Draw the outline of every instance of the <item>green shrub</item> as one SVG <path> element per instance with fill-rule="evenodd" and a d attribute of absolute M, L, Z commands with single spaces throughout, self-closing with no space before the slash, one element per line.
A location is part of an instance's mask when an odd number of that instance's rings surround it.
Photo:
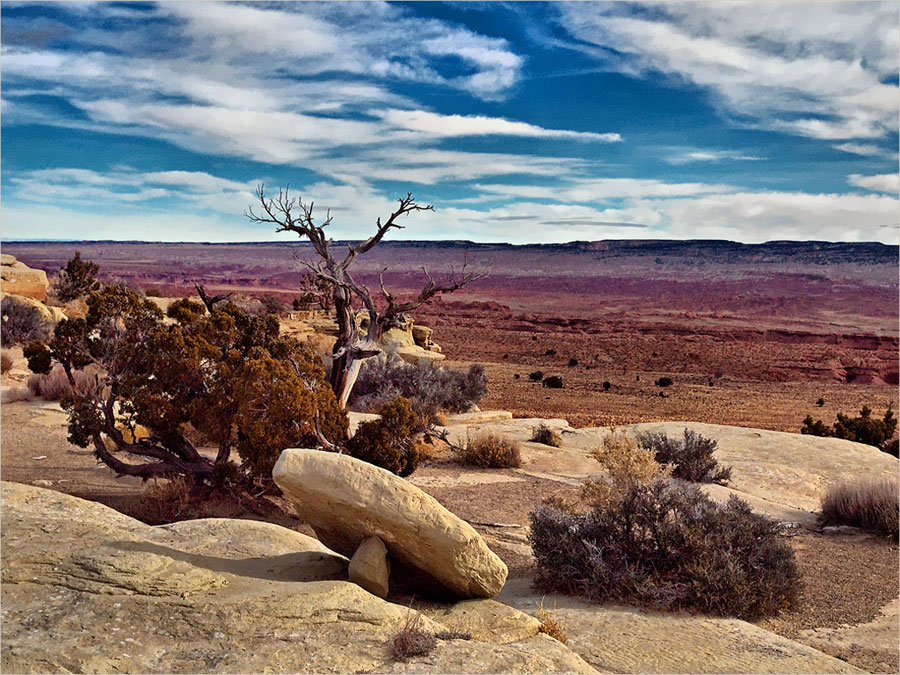
<path fill-rule="evenodd" d="M 381 419 L 360 423 L 356 433 L 346 444 L 346 449 L 351 456 L 388 470 L 400 476 L 407 476 L 413 473 L 421 461 L 416 441 L 419 421 L 410 401 L 402 397 L 398 397 L 392 401 L 385 404 L 378 410 Z"/>
<path fill-rule="evenodd" d="M 204 304 L 187 298 L 181 298 L 172 303 L 168 308 L 167 312 L 167 316 L 180 322 L 189 322 L 202 318 L 206 313 L 206 309 Z"/>
<path fill-rule="evenodd" d="M 668 377 L 661 377 L 655 381 L 656 386 L 662 387 L 666 387 L 670 386 L 674 383 L 672 378 Z"/>
<path fill-rule="evenodd" d="M 463 463 L 484 468 L 515 468 L 521 466 L 521 454 L 519 445 L 516 441 L 492 432 L 482 432 L 473 437 L 468 439 L 466 444 L 460 451 L 460 457 Z"/>
<path fill-rule="evenodd" d="M 531 441 L 558 448 L 562 446 L 562 440 L 559 434 L 542 422 L 539 426 L 534 429 Z"/>
<path fill-rule="evenodd" d="M 544 378 L 541 385 L 547 388 L 551 388 L 558 389 L 563 388 L 563 381 L 562 377 L 558 376 L 549 376 Z"/>
<path fill-rule="evenodd" d="M 654 452 L 656 461 L 662 464 L 669 464 L 673 466 L 673 477 L 693 482 L 725 484 L 731 475 L 731 468 L 721 468 L 714 457 L 717 442 L 686 428 L 681 439 L 671 439 L 663 432 L 647 432 L 638 434 L 638 445 Z"/>
<path fill-rule="evenodd" d="M 801 434 L 825 437 L 831 437 L 849 440 L 877 447 L 886 452 L 890 452 L 890 442 L 897 428 L 898 421 L 891 404 L 889 405 L 882 419 L 872 418 L 872 409 L 864 405 L 858 417 L 848 417 L 841 413 L 837 414 L 837 420 L 830 428 L 820 420 L 814 422 L 812 416 L 807 416 L 800 431 Z"/>
<path fill-rule="evenodd" d="M 541 382 L 544 376 L 543 371 L 537 370 L 539 371 L 534 371 L 529 374 L 529 380 L 536 382 Z"/>
<path fill-rule="evenodd" d="M 898 519 L 900 519 L 900 499 L 898 499 L 898 484 L 896 480 L 883 479 L 879 480 L 863 479 L 839 484 L 829 488 L 821 504 L 822 515 L 819 522 L 823 525 L 849 525 L 898 540 Z"/>
<path fill-rule="evenodd" d="M 747 504 L 733 497 L 724 505 L 715 504 L 695 485 L 659 478 L 648 484 L 634 483 L 582 515 L 553 505 L 542 505 L 532 513 L 530 538 L 537 568 L 535 587 L 540 591 L 584 596 L 592 600 L 633 603 L 665 610 L 688 609 L 751 620 L 778 612 L 796 601 L 800 577 L 791 548 L 779 535 L 776 522 L 752 512 Z"/>
<path fill-rule="evenodd" d="M 7 347 L 31 341 L 45 339 L 48 333 L 48 328 L 44 322 L 41 313 L 36 307 L 13 296 L 7 295 L 0 303 L 0 314 L 2 314 L 2 324 L 0 324 L 0 339 L 3 345 Z"/>
<path fill-rule="evenodd" d="M 50 292 L 61 302 L 65 303 L 86 295 L 99 288 L 99 283 L 95 277 L 99 269 L 98 265 L 92 262 L 82 260 L 79 251 L 75 251 L 74 257 L 70 259 L 61 271 Z"/>

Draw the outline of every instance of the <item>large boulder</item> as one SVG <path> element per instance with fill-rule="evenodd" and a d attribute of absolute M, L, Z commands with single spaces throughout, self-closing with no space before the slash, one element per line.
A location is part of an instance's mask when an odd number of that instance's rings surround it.
<path fill-rule="evenodd" d="M 102 505 L 41 488 L 6 482 L 2 483 L 2 634 L 0 668 L 1 672 L 238 673 L 349 673 L 353 672 L 492 673 L 586 673 L 595 671 L 571 650 L 539 634 L 508 645 L 475 640 L 439 640 L 433 653 L 401 663 L 392 659 L 388 644 L 418 611 L 382 600 L 345 580 L 347 562 L 314 539 L 273 524 L 245 520 L 205 519 L 151 527 Z M 437 633 L 448 628 L 424 615 L 421 626 Z"/>
<path fill-rule="evenodd" d="M 46 273 L 42 270 L 32 269 L 9 254 L 1 254 L 0 259 L 0 289 L 4 292 L 27 297 L 43 302 L 46 298 L 49 285 Z"/>
<path fill-rule="evenodd" d="M 446 358 L 444 354 L 426 349 L 416 344 L 412 332 L 399 327 L 385 331 L 377 343 L 380 348 L 389 353 L 393 353 L 409 363 L 430 362 L 442 361 Z"/>
<path fill-rule="evenodd" d="M 283 452 L 273 470 L 274 480 L 327 547 L 351 557 L 363 540 L 374 535 L 384 542 L 392 560 L 413 569 L 420 581 L 433 582 L 460 598 L 493 597 L 503 588 L 508 572 L 507 567 L 472 527 L 439 504 L 435 499 L 405 480 L 383 469 L 346 455 L 303 449 L 288 449 Z"/>

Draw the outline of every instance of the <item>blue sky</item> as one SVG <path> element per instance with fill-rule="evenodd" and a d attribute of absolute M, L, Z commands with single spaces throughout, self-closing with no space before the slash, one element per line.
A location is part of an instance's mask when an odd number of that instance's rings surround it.
<path fill-rule="evenodd" d="M 14 3 L 2 3 L 2 237 L 198 241 L 250 241 L 290 239 L 242 217 L 257 184 L 284 185 L 332 213 L 334 238 L 364 237 L 408 190 L 436 211 L 410 216 L 397 238 L 524 242 L 653 238 L 711 238 L 753 242 L 782 239 L 898 242 L 898 6 L 896 2 L 540 3 Z"/>

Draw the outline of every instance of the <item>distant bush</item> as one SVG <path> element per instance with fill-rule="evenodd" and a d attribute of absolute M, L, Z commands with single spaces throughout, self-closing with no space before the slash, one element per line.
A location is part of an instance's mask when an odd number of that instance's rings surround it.
<path fill-rule="evenodd" d="M 558 376 L 549 376 L 544 378 L 542 382 L 542 386 L 549 388 L 559 389 L 563 387 L 563 381 L 562 377 Z"/>
<path fill-rule="evenodd" d="M 545 351 L 545 355 L 548 356 L 555 356 L 557 353 L 558 352 L 554 349 L 549 349 Z"/>
<path fill-rule="evenodd" d="M 60 272 L 51 289 L 51 294 L 61 302 L 65 303 L 87 294 L 98 289 L 100 285 L 96 278 L 99 266 L 93 262 L 82 260 L 79 251 L 75 251 L 74 257 L 69 260 L 66 265 Z"/>
<path fill-rule="evenodd" d="M 569 367 L 574 367 L 578 366 L 579 362 L 578 359 L 573 357 L 574 358 L 570 358 L 568 363 Z"/>
<path fill-rule="evenodd" d="M 612 385 L 609 381 L 603 381 L 602 386 L 604 391 L 608 391 L 610 390 Z"/>
<path fill-rule="evenodd" d="M 696 486 L 663 478 L 644 485 L 636 484 L 582 515 L 544 504 L 531 514 L 531 541 L 537 568 L 535 583 L 537 590 L 584 596 L 596 601 L 630 602 L 665 610 L 689 609 L 750 620 L 776 613 L 796 601 L 800 577 L 791 548 L 779 536 L 776 522 L 752 512 L 747 504 L 733 496 L 724 506 L 714 503 Z"/>
<path fill-rule="evenodd" d="M 519 444 L 513 440 L 492 432 L 482 432 L 473 437 L 468 439 L 466 445 L 461 449 L 460 458 L 466 464 L 487 468 L 515 468 L 521 466 L 521 457 Z"/>
<path fill-rule="evenodd" d="M 818 407 L 822 407 L 825 405 L 825 401 L 823 397 L 822 399 L 821 397 L 817 399 L 816 404 Z"/>
<path fill-rule="evenodd" d="M 196 320 L 202 317 L 206 314 L 206 308 L 204 304 L 187 298 L 181 298 L 172 303 L 167 310 L 167 316 L 182 323 Z"/>
<path fill-rule="evenodd" d="M 673 379 L 669 377 L 661 377 L 655 381 L 656 386 L 663 387 L 667 387 L 673 385 Z"/>
<path fill-rule="evenodd" d="M 534 371 L 529 374 L 529 380 L 539 382 L 543 379 L 544 374 L 543 371 L 537 370 L 539 371 Z"/>
<path fill-rule="evenodd" d="M 10 353 L 6 350 L 3 350 L 0 354 L 0 372 L 5 373 L 10 370 L 14 362 L 14 360 Z"/>
<path fill-rule="evenodd" d="M 883 479 L 879 480 L 863 479 L 850 482 L 844 482 L 830 488 L 822 500 L 820 521 L 822 525 L 847 525 L 861 528 L 868 531 L 898 539 L 898 519 L 900 519 L 900 500 L 898 500 L 898 484 L 896 480 Z"/>
<path fill-rule="evenodd" d="M 414 410 L 424 424 L 428 424 L 439 412 L 458 413 L 467 411 L 487 394 L 487 381 L 482 364 L 473 364 L 466 371 L 443 367 L 433 362 L 423 361 L 411 365 L 395 355 L 381 354 L 365 361 L 353 391 L 352 406 L 357 409 L 371 410 L 399 396 L 409 399 Z"/>
<path fill-rule="evenodd" d="M 262 306 L 262 313 L 269 315 L 279 315 L 285 313 L 287 310 L 287 306 L 278 296 L 272 295 L 263 295 L 260 299 Z"/>
<path fill-rule="evenodd" d="M 45 339 L 49 332 L 41 313 L 36 307 L 8 294 L 0 303 L 0 314 L 2 314 L 2 327 L 0 327 L 0 339 L 4 346 L 11 346 L 37 340 Z"/>
<path fill-rule="evenodd" d="M 31 375 L 27 381 L 28 388 L 34 395 L 48 401 L 59 401 L 72 394 L 72 388 L 63 368 L 60 364 L 56 364 L 48 374 L 36 373 Z M 91 385 L 97 380 L 94 376 L 79 370 L 74 370 L 73 375 L 78 391 L 87 391 L 86 387 Z"/>
<path fill-rule="evenodd" d="M 646 432 L 638 435 L 638 445 L 654 452 L 656 462 L 673 465 L 673 477 L 694 482 L 723 484 L 731 477 L 731 468 L 721 468 L 714 457 L 718 442 L 685 428 L 682 439 L 671 439 L 663 432 Z"/>
<path fill-rule="evenodd" d="M 830 428 L 820 420 L 814 422 L 812 416 L 805 417 L 800 433 L 806 435 L 840 438 L 874 446 L 892 454 L 891 449 L 891 440 L 897 428 L 897 419 L 891 406 L 888 407 L 882 419 L 872 418 L 872 409 L 864 405 L 858 417 L 848 417 L 839 412 L 836 421 Z"/>
<path fill-rule="evenodd" d="M 542 422 L 538 427 L 535 428 L 532 436 L 531 441 L 554 447 L 561 447 L 562 441 L 560 435 Z"/>
<path fill-rule="evenodd" d="M 380 419 L 361 423 L 356 433 L 346 444 L 347 452 L 354 457 L 388 470 L 400 476 L 406 476 L 412 474 L 418 466 L 420 461 L 419 449 L 416 440 L 418 420 L 409 400 L 399 396 L 393 401 L 385 404 L 379 409 Z"/>

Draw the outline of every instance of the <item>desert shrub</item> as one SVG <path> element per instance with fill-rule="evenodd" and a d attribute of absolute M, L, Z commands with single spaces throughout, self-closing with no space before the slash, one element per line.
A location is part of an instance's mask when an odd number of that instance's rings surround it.
<path fill-rule="evenodd" d="M 772 614 L 789 606 L 797 598 L 799 574 L 790 546 L 779 535 L 778 523 L 752 512 L 747 504 L 733 497 L 724 505 L 715 504 L 695 485 L 659 478 L 647 484 L 633 484 L 581 514 L 543 504 L 532 513 L 530 538 L 537 568 L 535 587 L 542 591 L 585 596 L 592 600 L 633 603 L 667 610 L 694 609 L 711 614 L 750 619 Z"/>
<path fill-rule="evenodd" d="M 573 357 L 569 359 L 568 366 L 570 367 L 574 367 L 578 366 L 579 362 L 578 359 Z"/>
<path fill-rule="evenodd" d="M 2 350 L 0 353 L 0 372 L 5 373 L 11 369 L 13 365 L 14 360 L 10 353 L 6 350 Z"/>
<path fill-rule="evenodd" d="M 382 354 L 365 361 L 353 391 L 352 406 L 358 409 L 373 409 L 399 396 L 409 399 L 416 413 L 424 424 L 430 423 L 439 412 L 457 413 L 465 412 L 484 397 L 487 392 L 487 379 L 482 365 L 474 364 L 466 371 L 443 367 L 431 361 L 421 361 L 415 364 L 409 364 L 396 355 Z"/>
<path fill-rule="evenodd" d="M 900 439 L 896 438 L 891 441 L 886 442 L 881 449 L 885 452 L 895 457 L 900 457 Z"/>
<path fill-rule="evenodd" d="M 555 356 L 558 352 L 554 349 L 548 349 L 544 352 L 546 356 Z"/>
<path fill-rule="evenodd" d="M 591 451 L 590 455 L 606 470 L 607 476 L 597 479 L 588 479 L 582 486 L 583 497 L 589 502 L 603 503 L 612 499 L 635 486 L 648 484 L 670 474 L 671 468 L 662 465 L 656 461 L 653 451 L 639 446 L 635 439 L 621 431 L 616 430 L 604 437 L 601 445 Z"/>
<path fill-rule="evenodd" d="M 11 403 L 21 401 L 31 401 L 34 399 L 34 395 L 30 389 L 26 386 L 19 387 L 11 387 L 3 393 L 3 403 Z"/>
<path fill-rule="evenodd" d="M 47 373 L 33 373 L 27 381 L 28 388 L 36 396 L 48 401 L 60 401 L 72 394 L 73 390 L 68 378 L 61 364 L 57 364 Z M 87 392 L 87 387 L 92 386 L 96 380 L 96 376 L 75 369 L 72 374 L 76 384 L 76 389 Z"/>
<path fill-rule="evenodd" d="M 413 616 L 410 611 L 403 628 L 390 642 L 392 657 L 396 660 L 405 661 L 412 657 L 429 655 L 437 645 L 437 637 L 430 631 L 422 628 L 421 615 L 417 613 Z"/>
<path fill-rule="evenodd" d="M 418 466 L 421 458 L 416 436 L 419 422 L 409 399 L 400 397 L 383 405 L 378 411 L 380 419 L 361 423 L 355 435 L 347 442 L 346 447 L 349 455 L 388 470 L 400 476 L 406 476 L 412 474 Z"/>
<path fill-rule="evenodd" d="M 858 527 L 896 540 L 898 536 L 898 519 L 900 519 L 900 504 L 898 498 L 898 484 L 896 480 L 882 479 L 863 479 L 839 484 L 829 488 L 821 503 L 822 514 L 820 519 L 821 525 L 846 525 Z"/>
<path fill-rule="evenodd" d="M 673 466 L 673 477 L 694 482 L 723 484 L 730 478 L 731 468 L 724 468 L 719 466 L 713 455 L 717 447 L 717 442 L 685 428 L 681 439 L 673 439 L 660 432 L 648 432 L 639 434 L 638 439 L 639 445 L 654 452 L 656 461 L 662 464 L 669 464 Z"/>
<path fill-rule="evenodd" d="M 260 302 L 262 303 L 262 310 L 263 314 L 276 315 L 284 314 L 287 310 L 287 305 L 278 296 L 272 295 L 265 295 L 260 298 Z"/>
<path fill-rule="evenodd" d="M 170 480 L 155 480 L 147 484 L 143 491 L 139 512 L 140 519 L 148 524 L 155 525 L 171 523 L 177 521 L 185 515 L 191 500 L 191 484 L 183 477 L 176 477 Z"/>
<path fill-rule="evenodd" d="M 562 377 L 558 376 L 549 376 L 544 378 L 542 382 L 542 386 L 549 388 L 559 389 L 563 387 L 563 381 Z"/>
<path fill-rule="evenodd" d="M 602 387 L 604 391 L 608 391 L 610 390 L 612 385 L 609 381 L 605 381 L 602 383 Z"/>
<path fill-rule="evenodd" d="M 656 386 L 663 387 L 667 387 L 673 385 L 673 379 L 669 377 L 661 377 L 655 381 Z"/>
<path fill-rule="evenodd" d="M 284 447 L 312 447 L 323 437 L 330 443 L 340 442 L 346 435 L 348 420 L 338 405 L 317 356 L 293 338 L 280 334 L 276 318 L 251 316 L 231 303 L 218 303 L 212 313 L 200 316 L 186 311 L 176 323 L 165 323 L 160 308 L 128 288 L 112 284 L 89 295 L 87 316 L 58 323 L 50 343 L 29 345 L 29 367 L 36 372 L 48 372 L 54 360 L 74 373 L 90 366 L 93 372 L 102 373 L 90 386 L 79 386 L 61 402 L 68 415 L 70 442 L 81 447 L 93 447 L 98 458 L 118 473 L 146 478 L 182 478 L 215 487 L 235 451 L 243 462 L 231 485 L 249 491 L 257 481 L 271 485 L 271 467 Z M 214 459 L 200 453 L 185 433 L 188 423 L 218 448 Z M 139 424 L 150 431 L 150 437 L 135 443 L 125 439 L 116 426 L 121 422 L 128 426 Z M 105 447 L 104 438 L 108 439 L 132 461 L 122 461 Z"/>
<path fill-rule="evenodd" d="M 34 306 L 8 294 L 0 303 L 0 314 L 2 314 L 2 324 L 0 324 L 0 339 L 5 346 L 10 346 L 26 343 L 30 341 L 45 339 L 48 333 L 48 329 L 39 310 Z"/>
<path fill-rule="evenodd" d="M 821 397 L 817 399 L 816 404 L 818 407 L 822 407 L 825 405 L 825 401 L 823 397 L 822 399 Z"/>
<path fill-rule="evenodd" d="M 539 371 L 534 371 L 529 374 L 529 380 L 536 382 L 541 382 L 544 376 L 543 371 L 537 370 Z"/>
<path fill-rule="evenodd" d="M 51 355 L 42 342 L 38 341 L 32 341 L 25 345 L 23 352 L 23 356 L 27 359 L 29 368 L 36 373 L 46 373 L 51 369 L 52 361 Z"/>
<path fill-rule="evenodd" d="M 74 257 L 69 260 L 66 265 L 60 272 L 51 289 L 51 294 L 61 302 L 65 303 L 86 295 L 100 287 L 96 277 L 99 267 L 93 262 L 82 260 L 79 251 L 75 251 Z"/>
<path fill-rule="evenodd" d="M 838 412 L 837 420 L 830 428 L 820 420 L 814 422 L 812 416 L 807 416 L 804 420 L 801 434 L 825 437 L 831 437 L 849 440 L 877 447 L 890 453 L 890 442 L 897 428 L 898 421 L 891 404 L 889 405 L 882 419 L 872 417 L 872 410 L 867 406 L 863 406 L 858 417 L 850 417 Z"/>
<path fill-rule="evenodd" d="M 554 447 L 561 447 L 562 441 L 560 435 L 542 422 L 539 426 L 534 429 L 531 441 Z"/>
<path fill-rule="evenodd" d="M 538 631 L 547 635 L 563 644 L 567 644 L 567 635 L 565 631 L 565 624 L 560 620 L 544 609 L 543 599 L 538 609 L 538 619 L 541 624 Z"/>
<path fill-rule="evenodd" d="M 461 460 L 466 464 L 487 468 L 515 468 L 521 466 L 521 454 L 519 445 L 516 441 L 492 432 L 482 432 L 468 439 L 465 446 L 459 452 Z"/>
<path fill-rule="evenodd" d="M 206 309 L 204 304 L 187 298 L 181 298 L 172 303 L 168 308 L 167 313 L 168 317 L 181 322 L 188 322 L 196 320 L 202 317 L 206 314 Z"/>

